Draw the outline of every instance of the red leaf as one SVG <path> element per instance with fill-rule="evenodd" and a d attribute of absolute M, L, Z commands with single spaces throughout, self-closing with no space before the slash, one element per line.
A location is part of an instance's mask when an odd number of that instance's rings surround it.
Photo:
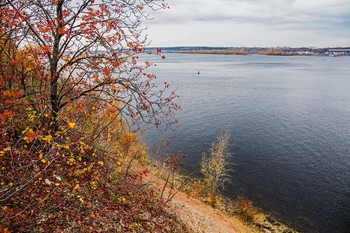
<path fill-rule="evenodd" d="M 104 75 L 109 75 L 110 73 L 110 69 L 106 67 L 106 68 L 103 69 L 102 72 Z"/>

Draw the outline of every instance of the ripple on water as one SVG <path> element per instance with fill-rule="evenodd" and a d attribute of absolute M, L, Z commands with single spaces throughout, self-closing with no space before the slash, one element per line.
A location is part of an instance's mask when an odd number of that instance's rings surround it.
<path fill-rule="evenodd" d="M 181 97 L 178 101 L 184 109 L 176 114 L 180 121 L 178 137 L 172 140 L 171 147 L 173 151 L 183 151 L 186 156 L 184 163 L 189 170 L 197 166 L 200 155 L 207 150 L 218 134 L 228 131 L 232 133 L 230 150 L 234 153 L 232 183 L 228 188 L 226 195 L 231 196 L 242 193 L 254 201 L 266 211 L 273 213 L 287 223 L 304 232 L 349 232 L 350 224 L 350 96 L 349 88 L 350 84 L 350 57 L 333 58 L 305 57 L 246 56 L 192 55 L 168 54 L 166 60 L 159 60 L 158 67 L 154 70 L 160 82 L 169 81 Z M 159 134 L 151 130 L 146 138 L 147 143 L 155 143 L 159 138 Z"/>

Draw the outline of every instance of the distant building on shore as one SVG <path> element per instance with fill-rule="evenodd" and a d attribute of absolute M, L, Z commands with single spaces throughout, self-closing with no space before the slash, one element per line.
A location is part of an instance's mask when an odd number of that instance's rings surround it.
<path fill-rule="evenodd" d="M 350 55 L 350 48 L 332 48 L 334 49 L 330 49 L 325 53 L 328 55 L 338 56 L 345 55 Z"/>

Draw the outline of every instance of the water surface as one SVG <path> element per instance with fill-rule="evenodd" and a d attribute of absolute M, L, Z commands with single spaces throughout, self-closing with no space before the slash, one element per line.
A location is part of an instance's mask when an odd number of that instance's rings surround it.
<path fill-rule="evenodd" d="M 159 65 L 151 70 L 156 74 L 160 82 L 168 81 L 180 96 L 179 102 L 183 110 L 176 113 L 180 123 L 177 132 L 178 136 L 171 141 L 170 148 L 173 152 L 181 151 L 186 155 L 185 168 L 191 170 L 197 167 L 201 154 L 207 150 L 218 135 L 224 132 L 231 132 L 230 152 L 234 153 L 232 181 L 225 193 L 232 198 L 239 193 L 248 197 L 266 212 L 272 213 L 286 223 L 303 232 L 350 232 L 350 57 L 294 57 L 258 56 L 197 55 L 167 54 L 165 60 L 152 56 L 146 57 Z M 150 130 L 146 136 L 147 143 L 154 144 L 163 139 L 158 132 Z"/>

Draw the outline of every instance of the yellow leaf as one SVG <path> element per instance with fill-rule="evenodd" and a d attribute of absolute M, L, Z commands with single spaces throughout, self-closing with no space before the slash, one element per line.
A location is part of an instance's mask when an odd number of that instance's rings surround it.
<path fill-rule="evenodd" d="M 78 198 L 80 202 L 84 203 L 83 197 L 82 197 L 78 195 L 77 198 Z"/>
<path fill-rule="evenodd" d="M 104 165 L 104 162 L 102 161 L 98 161 L 98 164 L 102 166 Z"/>
<path fill-rule="evenodd" d="M 122 167 L 118 167 L 117 169 L 116 167 L 116 172 L 120 173 L 121 171 L 122 173 Z"/>
<path fill-rule="evenodd" d="M 48 135 L 45 137 L 40 138 L 44 141 L 46 141 L 50 143 L 52 139 L 52 136 L 50 135 Z"/>
<path fill-rule="evenodd" d="M 72 122 L 68 122 L 68 124 L 70 128 L 74 128 L 76 123 Z"/>
<path fill-rule="evenodd" d="M 74 188 L 76 190 L 80 188 L 80 185 L 77 183 Z"/>
<path fill-rule="evenodd" d="M 41 159 L 41 162 L 45 164 L 47 162 L 46 159 Z"/>

